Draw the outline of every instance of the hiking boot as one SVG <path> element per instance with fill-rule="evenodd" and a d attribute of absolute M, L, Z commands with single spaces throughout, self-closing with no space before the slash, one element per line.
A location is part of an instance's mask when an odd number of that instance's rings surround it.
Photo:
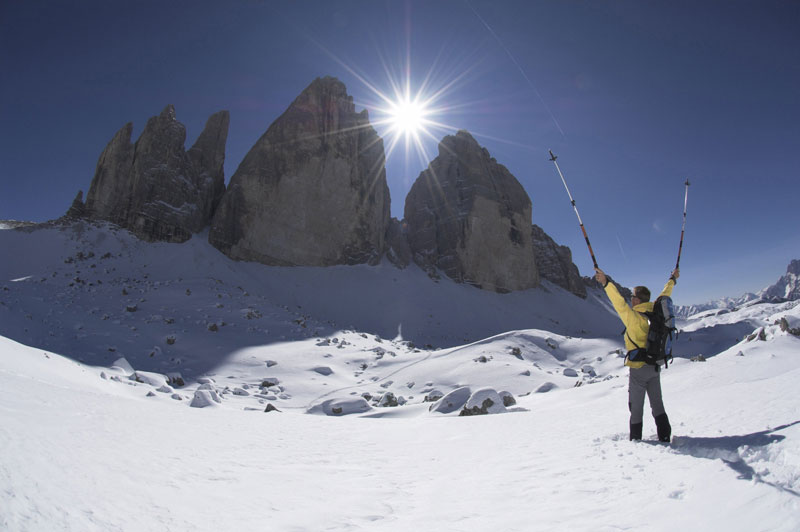
<path fill-rule="evenodd" d="M 642 435 L 643 423 L 638 423 L 636 424 L 630 424 L 630 441 L 638 440 L 642 440 Z"/>
<path fill-rule="evenodd" d="M 655 417 L 655 421 L 657 429 L 658 439 L 662 442 L 667 442 L 667 443 L 671 441 L 671 426 L 669 422 L 667 414 L 663 413 Z"/>

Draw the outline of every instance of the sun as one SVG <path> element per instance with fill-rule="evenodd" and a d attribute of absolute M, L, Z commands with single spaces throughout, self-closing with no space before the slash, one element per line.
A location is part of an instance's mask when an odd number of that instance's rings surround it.
<path fill-rule="evenodd" d="M 411 90 L 410 83 L 406 82 L 404 87 L 396 83 L 392 83 L 393 90 L 389 92 L 375 91 L 380 100 L 378 104 L 368 106 L 376 115 L 373 123 L 388 141 L 386 156 L 390 157 L 398 147 L 403 146 L 407 161 L 412 152 L 416 154 L 420 162 L 424 165 L 430 160 L 429 145 L 438 142 L 436 135 L 443 131 L 447 131 L 454 128 L 440 122 L 445 110 L 435 104 L 442 93 L 429 94 L 423 87 L 415 92 Z"/>
<path fill-rule="evenodd" d="M 427 118 L 432 112 L 430 108 L 422 102 L 417 99 L 412 99 L 408 96 L 404 96 L 399 99 L 389 103 L 386 112 L 387 117 L 386 120 L 391 131 L 397 134 L 401 134 L 407 137 L 412 136 L 419 136 L 431 123 Z"/>

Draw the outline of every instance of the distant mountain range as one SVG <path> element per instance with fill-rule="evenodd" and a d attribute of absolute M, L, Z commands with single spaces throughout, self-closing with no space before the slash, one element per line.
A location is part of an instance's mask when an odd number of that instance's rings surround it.
<path fill-rule="evenodd" d="M 727 297 L 696 305 L 682 306 L 676 307 L 676 314 L 680 317 L 684 318 L 712 310 L 725 311 L 763 302 L 775 302 L 792 301 L 800 299 L 800 260 L 795 259 L 790 262 L 784 275 L 779 278 L 777 282 L 763 289 L 757 293 L 746 293 L 741 296 L 734 298 Z"/>

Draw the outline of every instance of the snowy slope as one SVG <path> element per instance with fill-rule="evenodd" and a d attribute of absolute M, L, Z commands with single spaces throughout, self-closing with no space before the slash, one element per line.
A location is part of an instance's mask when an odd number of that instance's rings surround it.
<path fill-rule="evenodd" d="M 228 261 L 198 237 L 184 244 L 145 244 L 111 228 L 82 225 L 29 231 L 0 231 L 0 247 L 8 252 L 0 267 L 0 488 L 0 530 L 232 530 L 268 527 L 275 530 L 740 530 L 798 530 L 800 518 L 800 339 L 777 324 L 783 318 L 790 329 L 800 327 L 800 305 L 793 303 L 755 305 L 723 314 L 712 313 L 681 321 L 676 360 L 663 375 L 664 396 L 676 437 L 669 447 L 655 443 L 653 419 L 645 418 L 645 442 L 627 442 L 627 376 L 621 359 L 621 326 L 598 293 L 583 301 L 554 287 L 503 296 L 444 281 L 435 284 L 417 270 L 398 271 L 391 266 L 314 269 L 271 268 Z M 459 417 L 464 407 L 481 406 L 486 398 L 494 399 L 489 416 Z M 708 361 L 689 362 L 702 353 Z"/>
<path fill-rule="evenodd" d="M 511 414 L 465 418 L 437 415 L 415 406 L 395 407 L 393 419 L 308 416 L 248 409 L 231 399 L 216 408 L 195 409 L 158 392 L 148 398 L 149 385 L 101 378 L 111 370 L 81 365 L 57 355 L 0 339 L 0 385 L 4 391 L 3 422 L 0 426 L 0 527 L 9 530 L 232 530 L 268 526 L 275 530 L 645 530 L 797 530 L 800 523 L 800 409 L 798 339 L 770 328 L 765 341 L 746 342 L 704 363 L 676 362 L 664 376 L 665 399 L 677 434 L 672 445 L 626 442 L 626 382 L 621 378 L 519 398 Z M 646 419 L 645 434 L 655 432 L 651 419 Z"/>
<path fill-rule="evenodd" d="M 183 244 L 147 244 L 106 225 L 77 224 L 29 231 L 0 231 L 0 246 L 7 258 L 0 262 L 0 333 L 20 342 L 56 351 L 87 363 L 107 365 L 123 355 L 140 370 L 177 371 L 194 378 L 217 366 L 224 357 L 242 348 L 305 338 L 332 336 L 340 331 L 355 329 L 388 338 L 401 337 L 419 346 L 458 346 L 510 330 L 536 328 L 574 336 L 600 336 L 618 328 L 618 321 L 605 304 L 591 296 L 586 302 L 554 286 L 502 295 L 443 280 L 435 283 L 416 267 L 400 270 L 391 265 L 320 268 L 271 268 L 258 264 L 233 262 L 216 250 L 200 235 Z"/>

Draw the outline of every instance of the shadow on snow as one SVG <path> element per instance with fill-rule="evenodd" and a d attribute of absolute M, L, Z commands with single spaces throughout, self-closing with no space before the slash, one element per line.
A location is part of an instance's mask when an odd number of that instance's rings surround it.
<path fill-rule="evenodd" d="M 751 450 L 765 447 L 771 444 L 783 441 L 787 436 L 775 433 L 800 423 L 800 419 L 793 422 L 771 429 L 744 435 L 713 437 L 700 437 L 678 436 L 674 437 L 671 448 L 679 453 L 699 458 L 714 459 L 720 459 L 738 474 L 738 478 L 744 480 L 754 480 L 771 486 L 781 491 L 800 497 L 800 493 L 792 488 L 764 480 L 747 462 L 740 452 L 743 447 Z"/>

